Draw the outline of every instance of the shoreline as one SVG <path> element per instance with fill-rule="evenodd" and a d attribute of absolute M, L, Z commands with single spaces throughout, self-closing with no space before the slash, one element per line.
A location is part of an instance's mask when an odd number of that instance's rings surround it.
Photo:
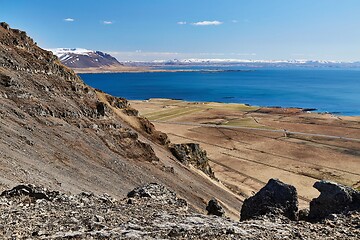
<path fill-rule="evenodd" d="M 270 113 L 281 113 L 294 114 L 299 113 L 297 114 L 303 113 L 308 114 L 327 115 L 340 118 L 340 117 L 353 118 L 359 118 L 360 121 L 360 115 L 343 115 L 340 113 L 327 112 L 327 111 L 322 112 L 315 108 L 290 107 L 274 106 L 261 106 L 253 105 L 246 103 L 229 102 L 209 101 L 194 101 L 181 99 L 167 98 L 150 98 L 148 99 L 131 99 L 133 100 L 128 99 L 129 102 L 136 102 L 140 101 L 145 102 L 152 102 L 152 101 L 156 102 L 161 101 L 180 102 L 192 104 L 217 104 L 222 105 L 222 104 L 230 106 L 233 105 L 242 105 L 251 108 L 258 108 L 257 112 L 265 113 L 269 112 Z"/>
<path fill-rule="evenodd" d="M 140 68 L 134 67 L 134 69 L 126 69 L 120 70 L 122 69 L 114 70 L 94 69 L 79 69 L 73 68 L 74 72 L 77 74 L 95 74 L 124 73 L 160 73 L 164 72 L 165 73 L 190 72 L 208 73 L 229 72 L 253 72 L 257 70 L 233 70 L 213 69 L 172 69 L 174 70 L 168 69 L 160 69 L 144 68 Z"/>

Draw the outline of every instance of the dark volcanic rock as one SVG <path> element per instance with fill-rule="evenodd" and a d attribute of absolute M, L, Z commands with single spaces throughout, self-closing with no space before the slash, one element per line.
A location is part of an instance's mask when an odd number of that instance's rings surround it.
<path fill-rule="evenodd" d="M 225 212 L 221 205 L 218 202 L 215 198 L 214 198 L 209 201 L 207 206 L 206 209 L 208 211 L 208 215 L 213 215 L 220 216 L 220 217 L 224 216 Z"/>
<path fill-rule="evenodd" d="M 271 214 L 277 214 L 282 215 L 292 220 L 297 220 L 297 215 L 298 207 L 297 192 L 295 187 L 284 183 L 276 179 L 270 179 L 266 186 L 261 189 L 258 193 L 251 197 L 246 199 L 243 204 L 241 211 L 241 221 L 250 219 L 255 218 L 262 215 Z"/>
<path fill-rule="evenodd" d="M 182 164 L 186 165 L 190 164 L 194 166 L 199 169 L 212 178 L 215 178 L 214 172 L 212 170 L 209 164 L 209 160 L 205 151 L 200 148 L 199 144 L 191 143 L 188 143 L 184 144 L 173 144 L 170 148 L 170 149 L 172 153 Z"/>
<path fill-rule="evenodd" d="M 52 192 L 48 191 L 45 189 L 31 185 L 19 185 L 17 186 L 16 186 L 10 190 L 3 191 L 0 196 L 3 197 L 13 197 L 24 196 L 28 196 L 31 198 L 38 199 L 42 199 L 49 200 L 49 201 L 57 195 L 58 195 L 58 192 Z"/>
<path fill-rule="evenodd" d="M 8 25 L 6 22 L 2 22 L 1 21 L 0 26 L 7 30 L 11 30 L 10 29 L 9 23 Z"/>
<path fill-rule="evenodd" d="M 97 112 L 99 116 L 105 116 L 107 109 L 107 107 L 105 103 L 101 102 L 97 102 L 96 104 Z"/>
<path fill-rule="evenodd" d="M 315 188 L 320 191 L 320 196 L 314 199 L 310 202 L 310 206 L 309 219 L 314 221 L 315 220 L 320 220 L 332 214 L 342 213 L 353 210 L 360 210 L 360 192 L 353 189 L 349 187 L 344 186 L 340 184 L 328 181 L 319 181 L 314 184 Z"/>

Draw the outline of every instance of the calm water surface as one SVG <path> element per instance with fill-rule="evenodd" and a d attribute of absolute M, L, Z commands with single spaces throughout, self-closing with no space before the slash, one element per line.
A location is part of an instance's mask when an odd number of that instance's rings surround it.
<path fill-rule="evenodd" d="M 164 98 L 181 99 L 189 101 L 208 101 L 242 103 L 260 106 L 270 106 L 315 108 L 321 112 L 330 112 L 342 115 L 360 115 L 360 70 L 286 70 L 282 69 L 270 70 L 261 70 L 242 72 L 185 72 L 133 73 L 87 74 L 80 75 L 87 84 L 113 95 L 124 97 L 131 100 L 142 100 L 152 98 Z"/>

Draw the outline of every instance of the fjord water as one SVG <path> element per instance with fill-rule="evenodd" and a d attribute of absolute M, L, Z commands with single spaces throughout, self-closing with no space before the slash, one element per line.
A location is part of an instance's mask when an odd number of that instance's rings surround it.
<path fill-rule="evenodd" d="M 255 71 L 191 72 L 165 72 L 143 73 L 112 73 L 90 74 L 80 74 L 81 78 L 89 85 L 115 96 L 124 97 L 131 100 L 143 100 L 151 98 L 161 98 L 180 99 L 190 101 L 210 101 L 230 103 L 244 103 L 259 106 L 269 106 L 314 108 L 321 112 L 329 112 L 341 115 L 360 115 L 360 70 L 325 70 L 303 69 L 299 70 L 281 69 L 260 69 Z"/>

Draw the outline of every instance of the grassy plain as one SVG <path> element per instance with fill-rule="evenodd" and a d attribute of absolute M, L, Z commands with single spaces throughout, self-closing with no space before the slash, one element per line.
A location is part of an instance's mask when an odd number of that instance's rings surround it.
<path fill-rule="evenodd" d="M 312 186 L 314 182 L 323 179 L 334 181 L 360 189 L 360 117 L 347 117 L 305 112 L 300 109 L 290 108 L 265 108 L 240 104 L 206 103 L 164 99 L 151 99 L 144 101 L 131 101 L 132 106 L 140 111 L 140 114 L 152 121 L 158 130 L 165 132 L 173 143 L 192 142 L 198 142 L 207 152 L 216 175 L 224 185 L 244 199 L 260 189 L 271 178 L 278 178 L 283 181 L 295 185 L 298 191 L 301 207 L 308 206 L 308 202 L 319 194 Z"/>

